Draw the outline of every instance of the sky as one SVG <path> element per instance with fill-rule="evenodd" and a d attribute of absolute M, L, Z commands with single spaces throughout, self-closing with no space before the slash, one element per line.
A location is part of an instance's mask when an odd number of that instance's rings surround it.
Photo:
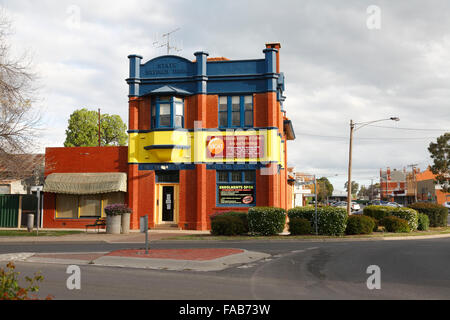
<path fill-rule="evenodd" d="M 266 42 L 281 42 L 280 63 L 286 79 L 285 108 L 296 132 L 296 140 L 288 143 L 288 162 L 299 171 L 328 177 L 336 190 L 343 190 L 348 168 L 350 120 L 362 123 L 399 116 L 400 122 L 384 121 L 362 127 L 355 132 L 353 148 L 353 179 L 361 185 L 369 185 L 372 178 L 376 183 L 381 168 L 401 169 L 416 163 L 423 171 L 431 162 L 427 146 L 450 128 L 450 2 L 445 0 L 415 1 L 316 0 L 308 1 L 227 0 L 103 1 L 0 0 L 0 5 L 12 22 L 13 30 L 10 40 L 12 53 L 19 56 L 25 52 L 31 57 L 33 70 L 39 75 L 37 106 L 43 114 L 40 142 L 41 147 L 63 147 L 69 115 L 75 110 L 84 107 L 110 114 L 118 114 L 128 124 L 128 88 L 125 80 L 128 76 L 128 54 L 141 54 L 145 61 L 166 53 L 154 42 L 162 39 L 163 34 L 179 28 L 172 36 L 173 44 L 182 50 L 171 53 L 193 60 L 195 51 L 206 50 L 213 57 L 226 57 L 230 59 L 262 59 Z"/>

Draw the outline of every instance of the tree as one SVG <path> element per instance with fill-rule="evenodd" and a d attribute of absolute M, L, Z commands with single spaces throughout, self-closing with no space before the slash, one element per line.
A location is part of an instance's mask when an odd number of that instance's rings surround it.
<path fill-rule="evenodd" d="M 84 108 L 73 112 L 70 117 L 68 128 L 66 131 L 66 140 L 64 144 L 65 147 L 93 147 L 99 145 L 98 138 L 98 113 L 95 111 L 91 111 Z M 103 114 L 100 119 L 101 121 L 100 127 L 101 145 L 104 146 L 122 146 L 127 144 L 127 126 L 118 115 L 113 115 Z"/>
<path fill-rule="evenodd" d="M 432 155 L 430 155 L 434 162 L 431 167 L 431 171 L 436 175 L 435 181 L 442 186 L 442 190 L 445 192 L 450 192 L 450 164 L 449 160 L 450 140 L 450 133 L 448 132 L 443 135 L 437 138 L 437 143 L 430 143 L 428 150 Z"/>
<path fill-rule="evenodd" d="M 358 191 L 359 187 L 359 184 L 354 181 L 352 181 L 351 186 L 351 192 L 354 196 Z M 344 187 L 347 192 L 348 192 L 348 182 L 345 182 L 345 183 Z"/>
<path fill-rule="evenodd" d="M 42 166 L 41 158 L 38 162 L 28 161 L 17 161 L 17 157 L 35 150 L 36 146 L 36 140 L 40 123 L 40 114 L 34 107 L 36 91 L 33 85 L 36 77 L 31 71 L 31 64 L 25 54 L 18 58 L 13 58 L 11 54 L 11 49 L 8 42 L 8 38 L 10 34 L 11 24 L 10 20 L 6 17 L 4 11 L 0 11 L 0 179 L 16 179 L 18 180 L 29 177 L 35 169 Z"/>
<path fill-rule="evenodd" d="M 330 182 L 326 177 L 321 177 L 323 178 L 317 179 L 318 195 L 318 202 L 323 202 L 332 196 L 334 189 L 333 185 Z"/>

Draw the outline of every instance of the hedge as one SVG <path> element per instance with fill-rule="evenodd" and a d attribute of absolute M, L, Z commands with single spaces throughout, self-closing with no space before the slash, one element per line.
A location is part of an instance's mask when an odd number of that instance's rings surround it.
<path fill-rule="evenodd" d="M 329 207 L 318 207 L 318 233 L 321 235 L 341 235 L 345 233 L 347 221 L 347 213 L 345 209 L 341 208 Z M 306 219 L 310 222 L 314 232 L 315 232 L 315 207 L 298 207 L 289 210 L 288 213 L 289 219 L 296 218 L 301 218 Z"/>
<path fill-rule="evenodd" d="M 211 223 L 216 217 L 232 216 L 236 217 L 242 220 L 244 227 L 245 228 L 244 233 L 248 233 L 249 232 L 248 223 L 248 216 L 247 212 L 231 211 L 229 212 L 218 212 L 211 215 L 210 214 Z"/>
<path fill-rule="evenodd" d="M 409 226 L 408 221 L 405 220 L 394 216 L 390 216 L 383 218 L 381 222 L 382 224 L 388 232 L 401 233 L 408 233 L 411 231 Z"/>
<path fill-rule="evenodd" d="M 430 227 L 446 227 L 447 225 L 448 209 L 441 205 L 430 203 L 412 203 L 409 207 L 419 212 L 427 215 L 430 223 Z"/>
<path fill-rule="evenodd" d="M 289 231 L 291 235 L 308 235 L 312 233 L 312 229 L 310 221 L 306 219 L 294 217 L 295 218 L 290 219 L 289 224 Z"/>
<path fill-rule="evenodd" d="M 423 231 L 425 231 L 429 229 L 430 222 L 429 217 L 425 214 L 419 213 L 419 219 L 418 230 Z"/>
<path fill-rule="evenodd" d="M 346 234 L 348 235 L 367 234 L 371 234 L 374 230 L 376 224 L 374 219 L 368 216 L 360 215 L 353 215 L 348 218 L 346 230 Z"/>
<path fill-rule="evenodd" d="M 407 221 L 411 230 L 416 230 L 418 227 L 418 212 L 413 209 L 404 207 L 376 206 L 372 205 L 364 208 L 363 213 L 367 216 L 371 217 L 381 222 L 385 217 L 390 216 L 394 216 L 403 219 Z"/>
<path fill-rule="evenodd" d="M 283 208 L 269 207 L 254 207 L 249 209 L 248 214 L 248 224 L 250 233 L 255 234 L 265 235 L 266 236 L 275 235 L 283 232 L 286 222 L 286 212 Z"/>
<path fill-rule="evenodd" d="M 235 216 L 216 216 L 211 221 L 211 234 L 217 236 L 221 235 L 226 236 L 231 236 L 238 235 L 246 233 L 246 229 L 242 221 L 239 217 Z"/>

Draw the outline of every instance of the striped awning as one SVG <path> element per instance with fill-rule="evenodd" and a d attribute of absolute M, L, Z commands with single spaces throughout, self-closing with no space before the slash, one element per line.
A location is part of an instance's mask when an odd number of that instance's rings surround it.
<path fill-rule="evenodd" d="M 56 174 L 51 174 L 46 178 L 43 191 L 49 193 L 82 195 L 93 194 L 101 194 L 115 192 L 127 192 L 127 173 L 54 173 Z"/>

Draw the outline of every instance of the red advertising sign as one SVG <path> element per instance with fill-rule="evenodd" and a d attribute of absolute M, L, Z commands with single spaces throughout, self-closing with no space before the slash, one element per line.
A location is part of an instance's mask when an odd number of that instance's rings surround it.
<path fill-rule="evenodd" d="M 264 158 L 264 136 L 259 135 L 243 136 L 234 135 L 232 136 L 209 136 L 206 141 L 207 145 L 207 158 L 220 159 L 249 159 Z"/>

